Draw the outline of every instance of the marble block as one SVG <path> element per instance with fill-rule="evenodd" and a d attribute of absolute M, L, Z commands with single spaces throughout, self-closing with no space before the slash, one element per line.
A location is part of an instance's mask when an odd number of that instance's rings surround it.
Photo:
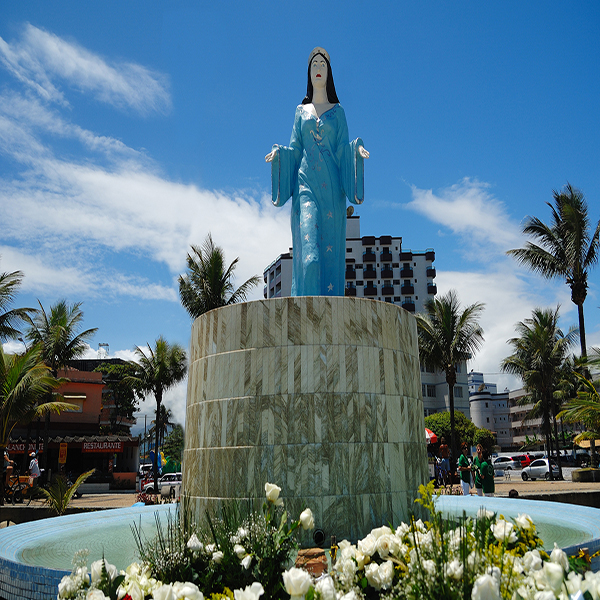
<path fill-rule="evenodd" d="M 183 469 L 183 488 L 198 518 L 227 498 L 248 499 L 260 507 L 264 498 L 264 482 L 279 484 L 284 502 L 294 517 L 306 505 L 314 512 L 316 527 L 323 530 L 327 540 L 331 535 L 356 541 L 375 527 L 408 519 L 419 485 L 428 481 L 416 324 L 414 316 L 395 305 L 361 298 L 339 297 L 290 297 L 236 304 L 206 313 L 193 322 L 186 413 L 186 430 Z"/>

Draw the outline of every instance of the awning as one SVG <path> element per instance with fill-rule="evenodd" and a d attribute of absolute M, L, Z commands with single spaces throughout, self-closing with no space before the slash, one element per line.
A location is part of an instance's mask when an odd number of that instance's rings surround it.
<path fill-rule="evenodd" d="M 576 444 L 578 446 L 582 448 L 589 449 L 591 446 L 591 441 L 589 440 L 584 440 Z M 595 448 L 597 452 L 600 452 L 600 439 L 596 439 L 594 440 L 595 444 Z"/>
<path fill-rule="evenodd" d="M 427 443 L 428 444 L 432 443 L 436 444 L 438 440 L 436 434 L 434 433 L 430 430 L 426 428 L 425 429 L 425 435 Z"/>

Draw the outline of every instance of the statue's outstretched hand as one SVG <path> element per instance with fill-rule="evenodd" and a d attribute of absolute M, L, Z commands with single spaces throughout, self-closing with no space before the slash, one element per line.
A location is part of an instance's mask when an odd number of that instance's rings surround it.
<path fill-rule="evenodd" d="M 358 147 L 358 152 L 362 158 L 367 159 L 369 158 L 370 154 L 362 145 Z"/>
<path fill-rule="evenodd" d="M 270 153 L 265 156 L 265 161 L 268 162 L 272 162 L 276 156 L 278 151 L 277 149 L 273 149 Z"/>

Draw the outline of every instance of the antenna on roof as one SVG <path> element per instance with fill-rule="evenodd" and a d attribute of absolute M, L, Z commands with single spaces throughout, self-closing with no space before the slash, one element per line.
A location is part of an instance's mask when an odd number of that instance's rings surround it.
<path fill-rule="evenodd" d="M 103 359 L 107 357 L 109 353 L 109 344 L 107 343 L 99 343 L 98 346 L 98 351 L 97 355 L 98 359 Z"/>

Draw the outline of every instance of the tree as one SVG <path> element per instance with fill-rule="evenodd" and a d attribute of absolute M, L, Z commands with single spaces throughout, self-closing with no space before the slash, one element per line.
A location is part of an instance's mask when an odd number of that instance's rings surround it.
<path fill-rule="evenodd" d="M 184 432 L 182 426 L 177 423 L 165 440 L 162 448 L 165 455 L 181 462 L 181 459 L 184 447 Z"/>
<path fill-rule="evenodd" d="M 485 428 L 478 428 L 473 437 L 472 445 L 476 446 L 480 444 L 484 448 L 489 451 L 496 442 L 496 437 L 494 433 L 489 430 Z"/>
<path fill-rule="evenodd" d="M 555 310 L 535 308 L 530 319 L 517 323 L 516 330 L 519 336 L 511 339 L 507 342 L 513 347 L 514 353 L 502 361 L 502 371 L 521 376 L 528 399 L 534 403 L 534 411 L 526 417 L 530 418 L 535 414 L 542 414 L 542 431 L 545 437 L 549 458 L 552 453 L 551 432 L 554 397 L 561 375 L 561 368 L 577 335 L 577 329 L 573 328 L 565 335 L 558 326 L 559 314 L 559 306 Z M 555 437 L 558 441 L 556 419 L 554 419 Z M 552 470 L 549 475 L 552 479 Z M 558 458 L 560 470 L 560 457 Z"/>
<path fill-rule="evenodd" d="M 449 412 L 444 411 L 432 414 L 425 418 L 425 426 L 436 434 L 438 441 L 443 437 L 447 439 L 451 439 L 451 420 Z M 466 442 L 469 446 L 473 445 L 473 440 L 475 435 L 478 430 L 471 420 L 466 417 L 462 412 L 458 411 L 455 414 L 455 428 L 457 439 L 461 442 Z"/>
<path fill-rule="evenodd" d="M 97 327 L 80 332 L 83 319 L 83 313 L 80 308 L 82 303 L 75 303 L 69 306 L 65 300 L 61 300 L 51 307 L 49 315 L 44 309 L 38 299 L 40 308 L 36 310 L 33 317 L 27 317 L 30 326 L 26 335 L 27 339 L 34 344 L 40 345 L 43 362 L 50 368 L 53 376 L 57 377 L 59 370 L 65 368 L 69 360 L 80 357 L 88 347 L 87 341 L 96 333 Z M 48 454 L 47 450 L 50 420 L 50 414 L 47 413 L 45 422 L 43 443 L 45 451 L 43 455 L 43 468 L 47 467 Z"/>
<path fill-rule="evenodd" d="M 193 319 L 213 309 L 232 304 L 245 301 L 250 290 L 260 282 L 260 278 L 256 276 L 251 277 L 236 290 L 233 283 L 233 274 L 240 258 L 236 258 L 227 268 L 223 249 L 214 245 L 210 232 L 201 247 L 192 245 L 192 253 L 187 255 L 187 273 L 179 277 L 179 291 L 182 304 Z"/>
<path fill-rule="evenodd" d="M 25 424 L 39 416 L 67 409 L 77 408 L 69 403 L 55 401 L 45 402 L 44 400 L 51 392 L 62 384 L 63 380 L 56 379 L 41 359 L 41 348 L 37 346 L 30 347 L 23 355 L 9 355 L 4 353 L 2 345 L 0 343 L 0 449 L 3 453 L 9 442 L 11 432 L 18 423 Z M 4 502 L 4 478 L 2 478 L 0 493 L 0 503 Z"/>
<path fill-rule="evenodd" d="M 21 284 L 23 274 L 20 270 L 9 273 L 0 273 L 0 342 L 16 337 L 21 333 L 16 327 L 29 316 L 27 315 L 34 309 L 25 308 L 9 309 L 9 307 L 14 301 L 17 291 Z"/>
<path fill-rule="evenodd" d="M 449 389 L 449 401 L 451 428 L 451 448 L 453 460 L 457 457 L 454 404 L 454 389 L 457 379 L 457 364 L 470 358 L 475 351 L 479 349 L 483 341 L 483 331 L 477 321 L 485 306 L 481 303 L 475 303 L 468 306 L 461 312 L 460 303 L 454 290 L 450 290 L 446 295 L 428 300 L 425 304 L 425 313 L 416 315 L 417 323 L 420 359 L 423 364 L 444 371 Z"/>
<path fill-rule="evenodd" d="M 178 344 L 170 344 L 161 336 L 156 340 L 154 349 L 148 343 L 146 349 L 136 347 L 135 352 L 139 362 L 134 364 L 136 368 L 135 374 L 127 378 L 138 391 L 144 394 L 153 394 L 156 401 L 155 449 L 153 464 L 154 492 L 158 494 L 158 483 L 157 450 L 159 446 L 159 439 L 161 408 L 164 392 L 183 380 L 187 371 L 187 362 L 185 350 Z"/>
<path fill-rule="evenodd" d="M 578 311 L 581 353 L 582 358 L 586 356 L 586 342 L 583 306 L 587 293 L 587 283 L 588 271 L 598 260 L 600 229 L 600 219 L 592 231 L 588 212 L 588 208 L 583 193 L 567 183 L 561 192 L 553 191 L 555 206 L 548 202 L 552 212 L 552 221 L 550 226 L 535 217 L 529 217 L 522 231 L 539 241 L 539 245 L 527 241 L 525 248 L 509 250 L 508 254 L 514 256 L 519 263 L 529 266 L 532 270 L 547 278 L 565 278 L 566 284 L 571 287 L 571 301 L 577 305 Z"/>
<path fill-rule="evenodd" d="M 107 387 L 107 396 L 106 400 L 111 402 L 110 411 L 110 433 L 116 434 L 121 433 L 130 433 L 130 426 L 121 424 L 122 419 L 132 420 L 138 406 L 138 398 L 128 378 L 136 373 L 136 366 L 127 361 L 121 363 L 102 363 L 94 370 L 103 374 L 103 380 Z"/>
<path fill-rule="evenodd" d="M 59 516 L 64 514 L 68 506 L 78 489 L 96 470 L 93 469 L 81 474 L 73 484 L 70 485 L 62 474 L 55 478 L 49 489 L 40 488 L 40 491 L 44 497 L 46 502 L 50 509 L 54 511 Z"/>
<path fill-rule="evenodd" d="M 163 403 L 160 410 L 160 418 L 158 421 L 160 424 L 160 428 L 158 432 L 158 448 L 162 448 L 165 437 L 168 432 L 168 427 L 173 425 L 173 422 L 170 420 L 174 417 L 171 409 L 167 409 Z M 155 414 L 155 418 L 152 422 L 153 424 L 149 432 L 154 434 L 157 426 L 157 420 Z"/>

